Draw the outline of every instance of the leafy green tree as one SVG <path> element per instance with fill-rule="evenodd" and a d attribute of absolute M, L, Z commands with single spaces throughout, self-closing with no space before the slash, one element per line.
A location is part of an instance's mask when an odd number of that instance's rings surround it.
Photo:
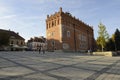
<path fill-rule="evenodd" d="M 120 32 L 117 28 L 114 35 L 115 46 L 116 44 L 116 50 L 120 50 Z"/>
<path fill-rule="evenodd" d="M 115 31 L 111 38 L 113 42 L 114 46 L 114 51 L 116 51 L 117 47 L 116 49 L 115 37 Z"/>
<path fill-rule="evenodd" d="M 0 46 L 7 45 L 9 44 L 9 37 L 7 33 L 0 33 Z"/>
<path fill-rule="evenodd" d="M 96 41 L 97 45 L 97 50 L 100 51 L 101 51 L 102 48 L 100 44 L 100 40 L 101 40 L 99 36 Z"/>
<path fill-rule="evenodd" d="M 104 25 L 101 23 L 99 23 L 98 28 L 99 28 L 98 32 L 97 45 L 101 45 L 100 46 L 102 50 L 102 52 L 105 47 L 107 40 L 108 42 L 109 37 L 108 33 L 107 33 L 105 25 Z"/>
<path fill-rule="evenodd" d="M 110 38 L 106 44 L 105 48 L 106 48 L 107 51 L 115 51 L 115 46 L 114 42 L 112 38 Z"/>

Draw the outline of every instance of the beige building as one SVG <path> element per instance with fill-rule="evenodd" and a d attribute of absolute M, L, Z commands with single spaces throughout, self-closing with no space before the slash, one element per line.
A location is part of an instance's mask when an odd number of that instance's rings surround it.
<path fill-rule="evenodd" d="M 9 42 L 8 41 L 8 45 L 1 45 L 4 46 L 4 50 L 13 50 L 11 51 L 19 50 L 23 50 L 28 47 L 25 46 L 25 39 L 18 34 L 20 33 L 15 33 L 14 31 L 6 30 L 4 30 L 0 29 L 0 34 L 2 34 L 0 35 L 5 34 L 6 37 L 9 37 L 7 38 Z M 1 36 L 1 38 L 2 38 L 2 37 Z"/>
<path fill-rule="evenodd" d="M 86 51 L 91 49 L 92 51 L 93 47 L 94 42 L 93 44 L 94 39 L 93 28 L 90 26 L 86 24 L 80 20 L 74 17 L 69 13 L 67 12 L 63 12 L 61 7 L 60 9 L 57 13 L 56 11 L 55 14 L 51 15 L 47 15 L 46 24 L 46 34 L 47 40 L 48 50 L 56 50 L 73 51 Z"/>

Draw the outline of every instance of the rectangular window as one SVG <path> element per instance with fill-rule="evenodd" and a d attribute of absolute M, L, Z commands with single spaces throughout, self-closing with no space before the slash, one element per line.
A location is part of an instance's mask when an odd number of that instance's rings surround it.
<path fill-rule="evenodd" d="M 59 24 L 59 19 L 58 21 L 58 26 Z"/>
<path fill-rule="evenodd" d="M 12 44 L 15 42 L 11 41 L 11 45 Z"/>
<path fill-rule="evenodd" d="M 19 43 L 17 40 L 16 44 L 18 45 Z"/>
<path fill-rule="evenodd" d="M 49 29 L 51 25 L 49 22 Z"/>
<path fill-rule="evenodd" d="M 55 21 L 55 27 L 56 25 L 56 19 Z"/>
<path fill-rule="evenodd" d="M 23 45 L 23 42 L 21 42 L 21 45 Z"/>
<path fill-rule="evenodd" d="M 52 28 L 54 26 L 54 22 L 52 20 Z"/>
<path fill-rule="evenodd" d="M 53 33 L 52 31 L 51 36 L 54 36 L 54 32 Z"/>
<path fill-rule="evenodd" d="M 67 31 L 67 37 L 70 37 L 70 31 Z"/>
<path fill-rule="evenodd" d="M 51 42 L 52 46 L 55 46 L 55 41 L 54 40 Z"/>
<path fill-rule="evenodd" d="M 49 26 L 47 23 L 47 28 L 48 30 Z"/>

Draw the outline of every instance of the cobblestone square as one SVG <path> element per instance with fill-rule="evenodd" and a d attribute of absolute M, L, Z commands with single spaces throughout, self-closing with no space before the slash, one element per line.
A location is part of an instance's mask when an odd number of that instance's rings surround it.
<path fill-rule="evenodd" d="M 24 51 L 20 52 L 0 52 L 0 80 L 120 80 L 120 57 L 114 57 L 96 56 L 92 56 L 79 53 L 67 53 L 51 52 L 47 52 L 44 54 L 40 54 L 37 52 L 27 51 Z"/>

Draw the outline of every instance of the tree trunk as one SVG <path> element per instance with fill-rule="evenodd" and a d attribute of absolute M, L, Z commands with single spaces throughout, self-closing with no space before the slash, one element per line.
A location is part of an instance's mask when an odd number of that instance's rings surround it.
<path fill-rule="evenodd" d="M 103 44 L 102 46 L 102 53 L 103 51 Z"/>

